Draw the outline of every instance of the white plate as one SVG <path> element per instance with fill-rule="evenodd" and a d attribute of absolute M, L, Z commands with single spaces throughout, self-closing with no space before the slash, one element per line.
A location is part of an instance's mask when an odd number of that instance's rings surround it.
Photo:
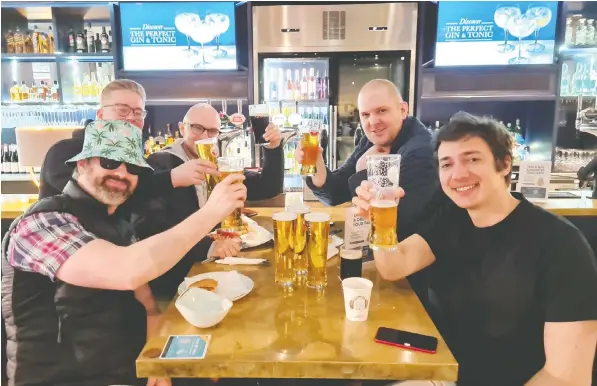
<path fill-rule="evenodd" d="M 237 272 L 235 271 L 219 271 L 217 272 L 212 272 L 200 274 L 189 278 L 185 278 L 178 288 L 178 295 L 182 294 L 187 288 L 188 285 L 203 279 L 212 279 L 218 281 L 218 285 L 215 291 L 215 293 L 232 301 L 238 300 L 250 293 L 254 286 L 254 282 L 248 277 L 242 274 L 238 273 L 239 278 L 243 288 L 236 287 L 232 288 L 219 284 L 224 283 L 230 272 Z"/>
<path fill-rule="evenodd" d="M 247 223 L 248 227 L 248 233 L 241 236 L 241 239 L 243 243 L 242 249 L 253 248 L 264 244 L 268 242 L 273 239 L 273 235 L 266 229 L 261 226 L 253 220 L 243 215 L 243 222 Z"/>

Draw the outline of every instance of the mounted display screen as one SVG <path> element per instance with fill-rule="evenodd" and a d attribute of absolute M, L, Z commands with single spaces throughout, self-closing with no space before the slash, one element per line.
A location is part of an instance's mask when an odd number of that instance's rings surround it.
<path fill-rule="evenodd" d="M 120 6 L 123 49 L 123 68 L 130 71 L 189 70 L 237 70 L 234 2 L 157 2 L 133 3 L 121 2 Z"/>
<path fill-rule="evenodd" d="M 493 2 L 439 1 L 439 10 L 435 62 L 436 66 L 504 65 L 513 64 L 553 64 L 558 2 Z"/>

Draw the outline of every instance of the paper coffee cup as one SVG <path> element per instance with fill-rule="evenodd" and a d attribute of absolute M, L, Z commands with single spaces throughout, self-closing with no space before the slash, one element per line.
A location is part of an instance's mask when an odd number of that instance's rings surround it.
<path fill-rule="evenodd" d="M 342 284 L 344 296 L 346 318 L 351 321 L 366 321 L 368 317 L 371 295 L 373 284 L 370 280 L 359 277 L 352 277 L 343 280 Z"/>

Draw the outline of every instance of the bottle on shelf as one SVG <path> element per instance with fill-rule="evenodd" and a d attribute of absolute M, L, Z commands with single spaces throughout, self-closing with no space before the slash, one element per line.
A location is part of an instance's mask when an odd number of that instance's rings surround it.
<path fill-rule="evenodd" d="M 86 102 L 90 100 L 90 77 L 88 73 L 83 74 L 83 81 L 81 85 L 81 90 L 82 102 Z"/>
<path fill-rule="evenodd" d="M 15 43 L 14 34 L 10 28 L 6 36 L 7 52 L 8 53 L 15 53 Z"/>
<path fill-rule="evenodd" d="M 76 36 L 72 28 L 73 27 L 69 28 L 67 36 L 68 36 L 68 52 L 76 52 Z"/>
<path fill-rule="evenodd" d="M 2 155 L 1 170 L 3 174 L 12 172 L 11 171 L 10 164 L 10 156 L 8 144 L 3 144 L 2 149 Z"/>
<path fill-rule="evenodd" d="M 306 100 L 308 99 L 309 95 L 308 84 L 307 71 L 306 67 L 302 69 L 301 82 L 301 99 Z"/>
<path fill-rule="evenodd" d="M 52 87 L 51 90 L 51 101 L 54 102 L 58 102 L 60 101 L 59 86 L 57 81 L 55 79 Z"/>
<path fill-rule="evenodd" d="M 323 100 L 329 98 L 329 78 L 327 72 L 327 70 L 324 71 L 324 76 L 322 77 L 321 98 L 319 98 Z"/>
<path fill-rule="evenodd" d="M 102 52 L 101 49 L 101 45 L 100 34 L 98 33 L 96 33 L 95 40 L 94 39 L 95 52 Z"/>
<path fill-rule="evenodd" d="M 95 53 L 95 42 L 93 34 L 93 32 L 91 29 L 91 23 L 88 23 L 88 29 L 86 30 L 86 34 L 85 39 L 86 37 L 86 42 L 87 52 L 90 53 Z"/>
<path fill-rule="evenodd" d="M 583 92 L 582 91 L 583 85 L 582 78 L 582 74 L 583 68 L 582 63 L 578 62 L 576 64 L 576 68 L 575 72 L 572 77 L 571 92 L 572 95 L 578 95 Z"/>
<path fill-rule="evenodd" d="M 30 88 L 29 89 L 29 93 L 28 100 L 32 102 L 38 101 L 38 88 L 35 82 L 36 81 L 33 81 Z"/>
<path fill-rule="evenodd" d="M 315 100 L 316 98 L 316 83 L 315 85 L 316 80 L 315 73 L 315 69 L 312 67 L 309 68 L 308 89 L 308 99 L 311 100 Z"/>
<path fill-rule="evenodd" d="M 11 102 L 17 102 L 21 100 L 20 95 L 20 88 L 17 82 L 18 81 L 13 81 L 13 85 L 10 89 L 10 94 Z"/>
<path fill-rule="evenodd" d="M 301 90 L 300 86 L 301 82 L 300 75 L 300 71 L 297 69 L 295 69 L 294 73 L 293 88 L 294 92 L 293 99 L 297 101 L 301 99 Z"/>
<path fill-rule="evenodd" d="M 48 53 L 52 54 L 55 53 L 55 42 L 52 26 L 49 26 L 48 29 L 47 39 Z"/>
<path fill-rule="evenodd" d="M 33 25 L 32 41 L 35 54 L 36 53 L 41 53 L 43 52 L 41 48 L 40 47 L 40 33 L 37 25 Z"/>
<path fill-rule="evenodd" d="M 99 88 L 99 84 L 97 80 L 96 79 L 96 74 L 92 72 L 90 75 L 89 90 L 89 100 L 95 102 L 99 101 L 99 94 L 100 96 Z"/>
<path fill-rule="evenodd" d="M 165 145 L 166 144 L 166 140 L 164 136 L 163 137 L 161 131 L 158 131 L 158 135 L 155 137 L 154 142 L 155 140 L 155 144 L 158 148 L 158 150 L 153 150 L 155 151 L 158 151 L 162 149 Z M 153 148 L 155 149 L 155 147 Z"/>
<path fill-rule="evenodd" d="M 284 99 L 291 100 L 294 98 L 294 93 L 292 77 L 292 73 L 291 69 L 287 69 L 286 72 L 285 82 L 284 95 Z"/>
<path fill-rule="evenodd" d="M 83 53 L 87 50 L 85 50 L 85 45 L 86 41 L 85 36 L 83 32 L 78 32 L 76 35 L 76 52 Z"/>
<path fill-rule="evenodd" d="M 106 27 L 102 25 L 102 32 L 100 36 L 101 46 L 101 51 L 102 53 L 106 53 L 110 52 L 110 40 L 109 36 L 106 32 Z"/>
<path fill-rule="evenodd" d="M 83 100 L 82 93 L 82 89 L 81 82 L 77 76 L 74 80 L 73 91 L 74 96 L 74 100 L 77 102 L 82 102 Z"/>
<path fill-rule="evenodd" d="M 570 76 L 568 72 L 568 65 L 567 63 L 563 63 L 562 69 L 561 90 L 561 95 L 563 96 L 567 96 L 571 94 L 570 91 Z"/>
<path fill-rule="evenodd" d="M 29 95 L 29 88 L 26 84 L 24 80 L 23 80 L 21 84 L 21 86 L 19 90 L 20 96 L 20 100 L 23 101 L 28 101 Z"/>
<path fill-rule="evenodd" d="M 586 23 L 585 40 L 585 44 L 588 45 L 594 45 L 595 43 L 595 28 L 594 19 L 588 19 Z"/>
<path fill-rule="evenodd" d="M 165 145 L 167 146 L 172 144 L 173 142 L 174 144 L 174 138 L 172 135 L 171 129 L 171 125 L 172 124 L 168 123 L 165 125 L 167 126 L 166 130 L 165 141 Z"/>
<path fill-rule="evenodd" d="M 578 24 L 576 28 L 576 32 L 575 36 L 576 36 L 575 44 L 581 46 L 586 45 L 586 33 L 587 29 L 586 24 L 586 19 L 582 18 L 578 20 Z"/>
<path fill-rule="evenodd" d="M 16 144 L 12 144 L 11 146 L 10 144 L 10 149 L 11 153 L 10 162 L 11 173 L 16 174 L 20 173 L 19 172 L 19 164 L 18 157 L 17 148 Z"/>
<path fill-rule="evenodd" d="M 108 52 L 112 51 L 111 50 L 112 44 L 112 33 L 111 28 L 108 32 Z"/>
<path fill-rule="evenodd" d="M 24 53 L 25 51 L 25 42 L 23 34 L 20 31 L 20 29 L 17 25 L 16 30 L 14 34 L 15 49 L 15 53 L 20 54 Z"/>
<path fill-rule="evenodd" d="M 323 98 L 322 97 L 321 91 L 322 87 L 322 78 L 321 78 L 319 70 L 316 71 L 315 80 L 315 99 L 325 99 Z"/>
<path fill-rule="evenodd" d="M 265 99 L 270 100 L 278 100 L 278 89 L 276 79 L 276 71 L 277 70 L 273 69 L 270 71 L 269 88 L 269 94 L 267 98 Z"/>
<path fill-rule="evenodd" d="M 569 16 L 566 20 L 565 35 L 565 44 L 568 45 L 575 45 L 575 41 L 574 36 L 573 37 L 574 32 L 572 24 L 573 19 Z"/>

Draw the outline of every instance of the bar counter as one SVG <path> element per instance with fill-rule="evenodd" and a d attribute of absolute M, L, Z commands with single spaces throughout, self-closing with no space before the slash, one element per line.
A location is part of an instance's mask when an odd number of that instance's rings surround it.
<path fill-rule="evenodd" d="M 273 266 L 228 266 L 212 263 L 195 265 L 188 276 L 215 271 L 236 270 L 252 279 L 255 284 L 254 289 L 244 298 L 237 301 L 222 322 L 214 327 L 205 329 L 195 328 L 184 319 L 172 302 L 166 311 L 159 333 L 149 340 L 136 362 L 138 377 L 243 378 L 317 378 L 324 379 L 435 380 L 456 381 L 458 364 L 417 297 L 405 280 L 395 284 L 381 279 L 372 262 L 364 263 L 363 275 L 374 282 L 368 321 L 364 322 L 351 322 L 345 319 L 343 295 L 339 278 L 339 256 L 328 259 L 328 285 L 323 294 L 303 286 L 297 287 L 290 295 L 274 284 Z M 374 338 L 378 328 L 383 326 L 435 336 L 439 341 L 437 354 L 422 353 L 375 343 Z M 169 335 L 210 334 L 211 338 L 206 357 L 201 360 L 178 360 L 157 358 Z M 246 257 L 273 259 L 273 243 L 240 253 Z M 271 230 L 271 215 L 280 208 L 257 208 L 258 215 L 252 219 Z M 344 229 L 344 208 L 326 208 L 321 211 L 331 213 L 335 226 L 331 229 Z"/>

